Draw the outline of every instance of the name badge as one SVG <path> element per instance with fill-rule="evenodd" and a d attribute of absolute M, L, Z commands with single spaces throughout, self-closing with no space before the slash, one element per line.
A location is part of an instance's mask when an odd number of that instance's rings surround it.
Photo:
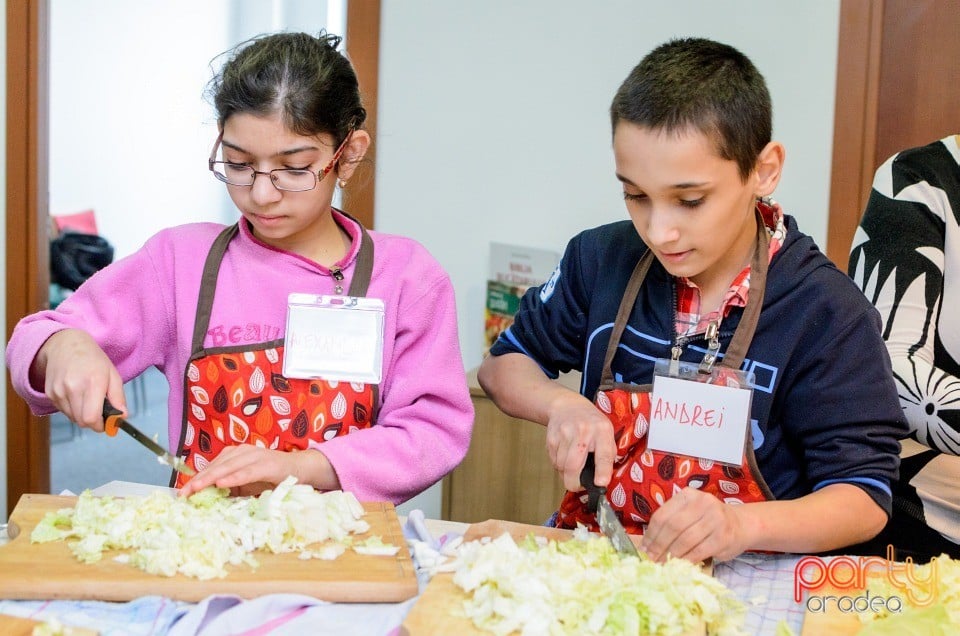
<path fill-rule="evenodd" d="M 286 377 L 376 384 L 381 381 L 384 331 L 384 302 L 379 299 L 293 293 L 288 296 L 283 373 Z"/>
<path fill-rule="evenodd" d="M 747 436 L 752 396 L 753 374 L 718 366 L 708 373 L 701 373 L 699 364 L 674 362 L 671 369 L 671 360 L 658 360 L 655 367 L 647 447 L 656 450 L 707 459 L 738 466 L 742 464 Z"/>

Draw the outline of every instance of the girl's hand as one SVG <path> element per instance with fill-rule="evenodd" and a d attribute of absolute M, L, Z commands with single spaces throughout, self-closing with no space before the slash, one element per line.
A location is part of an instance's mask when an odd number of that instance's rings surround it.
<path fill-rule="evenodd" d="M 127 413 L 122 378 L 114 365 L 93 338 L 80 329 L 66 329 L 53 334 L 40 349 L 31 368 L 31 377 L 38 389 L 42 385 L 44 392 L 56 408 L 77 425 L 100 432 L 104 429 L 102 413 L 105 396 L 117 408 Z"/>
<path fill-rule="evenodd" d="M 257 495 L 264 490 L 272 488 L 291 475 L 297 478 L 298 482 L 311 483 L 304 479 L 304 462 L 326 460 L 321 453 L 313 451 L 286 451 L 271 450 L 247 444 L 242 444 L 224 448 L 210 464 L 187 482 L 180 490 L 180 496 L 188 496 L 208 486 L 213 486 L 230 489 L 232 495 Z"/>
<path fill-rule="evenodd" d="M 595 484 L 605 487 L 611 479 L 616 451 L 612 424 L 590 401 L 577 393 L 568 391 L 551 406 L 546 435 L 548 455 L 555 469 L 561 473 L 565 489 L 575 492 L 581 490 L 580 475 L 588 453 L 595 452 Z"/>
<path fill-rule="evenodd" d="M 747 532 L 741 513 L 750 504 L 734 505 L 724 503 L 717 497 L 688 486 L 672 497 L 652 515 L 643 538 L 643 548 L 654 561 L 663 561 L 669 555 L 695 562 L 699 562 L 711 557 L 720 560 L 727 560 L 736 557 L 748 548 Z"/>

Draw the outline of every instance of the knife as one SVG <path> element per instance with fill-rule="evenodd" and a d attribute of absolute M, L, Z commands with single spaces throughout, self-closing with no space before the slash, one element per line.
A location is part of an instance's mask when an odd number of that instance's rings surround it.
<path fill-rule="evenodd" d="M 175 457 L 145 434 L 135 427 L 127 420 L 122 417 L 122 412 L 115 408 L 105 397 L 103 408 L 103 416 L 106 434 L 111 437 L 116 435 L 119 429 L 123 430 L 157 456 L 159 461 L 170 466 L 175 470 L 189 476 L 195 475 L 196 471 L 189 466 L 182 457 Z"/>
<path fill-rule="evenodd" d="M 586 489 L 588 497 L 587 506 L 588 511 L 596 513 L 597 522 L 603 534 L 609 539 L 616 551 L 622 554 L 639 557 L 639 553 L 612 508 L 606 497 L 605 488 L 594 484 L 595 468 L 594 453 L 590 452 L 587 456 L 585 463 L 580 475 L 581 486 Z"/>

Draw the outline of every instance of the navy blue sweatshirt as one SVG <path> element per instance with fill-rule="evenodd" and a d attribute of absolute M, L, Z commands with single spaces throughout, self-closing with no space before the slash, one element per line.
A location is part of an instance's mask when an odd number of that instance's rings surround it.
<path fill-rule="evenodd" d="M 793 218 L 786 215 L 787 239 L 771 261 L 761 316 L 742 368 L 755 374 L 751 425 L 758 468 L 777 499 L 795 499 L 834 482 L 852 483 L 864 490 L 890 515 L 890 484 L 897 478 L 899 442 L 907 433 L 880 328 L 879 314 L 853 282 L 824 256 L 810 237 L 800 232 Z M 629 220 L 589 229 L 572 238 L 550 282 L 526 292 L 514 322 L 490 350 L 494 356 L 516 351 L 530 356 L 551 378 L 573 369 L 583 372 L 581 393 L 592 400 L 597 389 L 611 329 L 629 277 L 646 247 Z M 654 361 L 669 357 L 674 336 L 675 280 L 657 261 L 652 263 L 611 367 L 616 381 L 639 384 L 652 383 Z M 735 306 L 720 325 L 721 353 L 727 348 L 744 310 Z M 699 363 L 705 351 L 703 340 L 685 345 L 681 360 Z"/>

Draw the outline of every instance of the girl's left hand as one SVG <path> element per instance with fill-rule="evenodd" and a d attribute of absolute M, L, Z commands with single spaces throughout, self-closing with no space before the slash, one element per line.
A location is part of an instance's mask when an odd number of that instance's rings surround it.
<path fill-rule="evenodd" d="M 301 482 L 301 452 L 295 451 L 289 452 L 265 449 L 261 447 L 245 444 L 240 445 L 225 447 L 209 465 L 189 480 L 179 491 L 180 496 L 188 496 L 211 485 L 222 488 L 229 488 L 232 495 L 257 495 L 264 490 L 274 487 L 291 474 Z"/>
<path fill-rule="evenodd" d="M 696 563 L 711 557 L 720 560 L 732 559 L 747 550 L 747 535 L 740 509 L 747 507 L 727 504 L 711 494 L 687 487 L 672 497 L 652 515 L 643 538 L 643 546 L 650 558 L 656 561 L 664 561 L 668 554 L 674 557 L 683 558 Z"/>

